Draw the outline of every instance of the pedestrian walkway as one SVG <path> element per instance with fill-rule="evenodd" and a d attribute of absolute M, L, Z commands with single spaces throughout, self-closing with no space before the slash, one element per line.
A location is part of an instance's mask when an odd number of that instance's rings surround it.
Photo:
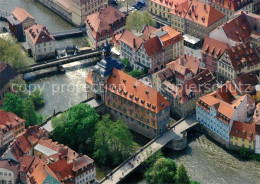
<path fill-rule="evenodd" d="M 181 134 L 188 129 L 198 124 L 199 123 L 195 121 L 194 117 L 191 117 L 187 119 L 182 119 L 177 123 L 169 130 L 162 135 L 157 137 L 149 142 L 149 143 L 139 150 L 139 151 L 129 158 L 115 169 L 102 180 L 101 179 L 100 183 L 105 184 L 114 184 L 118 183 L 129 174 L 132 172 L 141 164 L 154 153 L 161 149 L 163 147 L 172 140 L 179 140 L 182 136 Z"/>

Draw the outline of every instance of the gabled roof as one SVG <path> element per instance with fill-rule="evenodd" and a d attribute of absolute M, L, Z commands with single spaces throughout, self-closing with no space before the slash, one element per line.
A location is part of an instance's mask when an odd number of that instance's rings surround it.
<path fill-rule="evenodd" d="M 185 2 L 189 0 L 150 0 L 153 2 L 162 6 L 166 7 L 170 9 L 174 9 L 180 5 L 184 2 Z"/>
<path fill-rule="evenodd" d="M 167 80 L 172 77 L 174 77 L 174 73 L 172 71 L 169 67 L 165 68 L 161 70 L 154 74 L 158 76 L 161 81 L 163 81 Z"/>
<path fill-rule="evenodd" d="M 175 15 L 189 20 L 193 22 L 201 25 L 205 27 L 208 27 L 212 25 L 220 20 L 225 17 L 225 15 L 216 9 L 211 6 L 207 4 L 205 4 L 199 1 L 186 1 L 186 2 L 175 8 L 171 13 Z"/>
<path fill-rule="evenodd" d="M 248 73 L 244 73 L 239 76 L 235 79 L 233 80 L 237 87 L 240 91 L 242 94 L 253 92 L 255 91 L 255 86 L 259 84 L 259 82 L 255 73 L 256 72 L 250 72 Z"/>
<path fill-rule="evenodd" d="M 87 16 L 86 19 L 86 24 L 90 25 L 90 27 L 92 27 L 95 32 L 100 33 L 103 31 L 108 30 L 113 27 L 110 27 L 117 21 L 125 18 L 127 16 L 120 11 L 112 6 L 108 6 L 108 7 L 101 10 L 100 11 Z"/>
<path fill-rule="evenodd" d="M 226 51 L 231 61 L 231 63 L 235 71 L 237 71 L 249 66 L 253 66 L 259 64 L 260 62 L 260 56 L 256 49 L 252 47 L 251 47 L 249 43 L 243 43 L 245 44 L 241 44 L 228 49 Z"/>
<path fill-rule="evenodd" d="M 17 162 L 10 160 L 0 160 L 0 166 L 1 170 L 2 168 L 13 172 L 17 172 L 19 168 L 19 164 Z"/>
<path fill-rule="evenodd" d="M 197 75 L 191 79 L 186 82 L 180 89 L 178 93 L 180 97 L 180 103 L 185 103 L 190 100 L 189 99 L 190 97 L 189 98 L 190 93 L 192 93 L 196 96 L 205 91 L 211 90 L 215 90 L 213 88 L 217 83 L 216 79 L 211 72 L 208 69 L 201 72 Z"/>
<path fill-rule="evenodd" d="M 241 15 L 229 21 L 225 24 L 222 27 L 227 37 L 232 40 L 238 42 L 245 42 L 250 40 L 250 37 L 252 30 L 251 26 L 245 14 L 242 11 Z"/>
<path fill-rule="evenodd" d="M 20 7 L 16 7 L 12 12 L 12 13 L 15 17 L 17 19 L 21 22 L 22 22 L 28 18 L 34 19 L 34 17 L 24 9 Z"/>
<path fill-rule="evenodd" d="M 154 37 L 144 43 L 144 47 L 148 56 L 150 57 L 152 56 L 163 52 L 163 49 L 160 41 L 158 37 L 156 37 L 158 36 Z"/>
<path fill-rule="evenodd" d="M 11 80 L 15 78 L 19 75 L 19 73 L 9 65 L 2 61 L 0 61 L 0 80 L 1 78 L 0 83 L 0 92 L 10 81 Z"/>
<path fill-rule="evenodd" d="M 53 178 L 58 182 L 59 181 L 57 177 L 53 171 L 49 168 L 47 164 L 43 163 L 43 161 L 41 161 L 37 164 L 36 164 L 32 167 L 31 168 L 32 172 L 29 175 L 29 179 L 28 179 L 30 184 L 42 184 L 49 175 Z"/>
<path fill-rule="evenodd" d="M 25 30 L 25 32 L 29 38 L 33 43 L 34 44 L 44 43 L 46 42 L 53 41 L 55 40 L 53 36 L 50 33 L 46 27 L 39 24 L 34 24 L 34 25 Z"/>
<path fill-rule="evenodd" d="M 127 45 L 133 49 L 137 51 L 140 47 L 142 45 L 143 41 L 140 37 L 136 36 L 135 34 L 128 30 L 125 30 L 120 39 L 120 41 Z"/>
<path fill-rule="evenodd" d="M 198 73 L 200 64 L 200 60 L 188 54 L 185 54 L 176 60 L 169 63 L 166 66 L 171 68 L 173 71 L 177 71 L 179 73 L 183 75 L 189 72 L 192 72 L 194 76 L 195 75 Z"/>
<path fill-rule="evenodd" d="M 255 125 L 251 123 L 247 123 L 235 121 L 234 120 L 233 125 L 231 129 L 230 135 L 236 137 L 253 141 L 255 141 Z"/>
<path fill-rule="evenodd" d="M 122 71 L 115 69 L 114 68 L 113 72 L 108 79 L 107 83 L 104 88 L 112 93 L 113 93 L 122 97 L 132 102 L 153 112 L 158 113 L 167 108 L 170 104 L 161 94 L 154 89 L 140 81 L 127 74 Z"/>
<path fill-rule="evenodd" d="M 157 29 L 155 27 L 148 25 L 146 25 L 143 30 L 142 33 L 143 33 L 142 38 L 146 41 L 150 39 L 151 39 L 152 32 L 153 34 Z"/>
<path fill-rule="evenodd" d="M 216 59 L 219 59 L 223 54 L 226 50 L 227 49 L 229 48 L 227 44 L 223 42 L 219 41 L 209 37 L 207 37 L 204 39 L 204 43 L 202 49 L 202 53 L 210 56 Z"/>
<path fill-rule="evenodd" d="M 244 1 L 242 4 L 241 1 L 233 0 L 221 0 L 223 1 L 215 0 L 211 0 L 212 2 L 213 3 L 214 3 L 222 7 L 230 10 L 233 11 L 233 12 L 238 10 L 252 2 L 252 0 L 246 1 L 248 2 Z"/>
<path fill-rule="evenodd" d="M 156 30 L 154 33 L 157 37 L 158 36 L 162 43 L 163 47 L 167 47 L 172 45 L 184 39 L 184 38 L 181 33 L 177 31 L 169 26 L 165 26 L 161 28 Z"/>

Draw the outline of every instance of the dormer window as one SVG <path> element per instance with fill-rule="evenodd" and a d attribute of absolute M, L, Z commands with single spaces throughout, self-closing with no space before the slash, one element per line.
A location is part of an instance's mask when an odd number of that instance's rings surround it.
<path fill-rule="evenodd" d="M 133 87 L 136 88 L 136 85 L 134 83 Z"/>
<path fill-rule="evenodd" d="M 126 81 L 127 80 L 123 79 L 123 82 L 126 83 Z"/>
<path fill-rule="evenodd" d="M 149 91 L 147 90 L 144 92 L 147 94 L 149 94 Z"/>
<path fill-rule="evenodd" d="M 135 100 L 138 101 L 139 97 L 135 97 Z"/>
<path fill-rule="evenodd" d="M 126 94 L 129 92 L 125 91 L 123 93 L 124 95 L 128 95 Z"/>
<path fill-rule="evenodd" d="M 133 95 L 131 94 L 128 96 L 131 98 L 133 98 Z"/>
<path fill-rule="evenodd" d="M 141 103 L 144 104 L 144 100 L 141 100 Z"/>
<path fill-rule="evenodd" d="M 164 105 L 164 101 L 161 105 L 163 108 L 165 104 Z"/>
<path fill-rule="evenodd" d="M 118 92 L 121 93 L 122 91 L 122 89 L 118 89 Z"/>
<path fill-rule="evenodd" d="M 246 134 L 246 133 L 243 129 L 242 134 L 244 137 Z"/>
<path fill-rule="evenodd" d="M 156 106 L 152 105 L 152 109 L 156 109 Z"/>
<path fill-rule="evenodd" d="M 238 134 L 238 130 L 237 129 L 235 133 Z"/>
<path fill-rule="evenodd" d="M 146 106 L 151 107 L 151 104 L 149 103 L 146 104 L 148 105 Z"/>

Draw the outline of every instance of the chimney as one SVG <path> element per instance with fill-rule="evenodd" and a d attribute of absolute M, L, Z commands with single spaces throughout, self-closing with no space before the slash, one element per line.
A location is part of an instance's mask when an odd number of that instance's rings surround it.
<path fill-rule="evenodd" d="M 206 4 L 204 4 L 204 10 L 206 10 Z"/>
<path fill-rule="evenodd" d="M 59 153 L 59 160 L 61 160 L 61 153 Z"/>
<path fill-rule="evenodd" d="M 134 37 L 133 42 L 133 47 L 136 48 L 136 41 Z"/>

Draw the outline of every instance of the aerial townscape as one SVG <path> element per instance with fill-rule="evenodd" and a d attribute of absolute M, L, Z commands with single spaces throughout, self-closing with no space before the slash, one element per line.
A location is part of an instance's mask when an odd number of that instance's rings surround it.
<path fill-rule="evenodd" d="M 114 184 L 118 183 L 133 184 L 260 184 L 260 0 L 0 0 L 0 184 Z"/>

